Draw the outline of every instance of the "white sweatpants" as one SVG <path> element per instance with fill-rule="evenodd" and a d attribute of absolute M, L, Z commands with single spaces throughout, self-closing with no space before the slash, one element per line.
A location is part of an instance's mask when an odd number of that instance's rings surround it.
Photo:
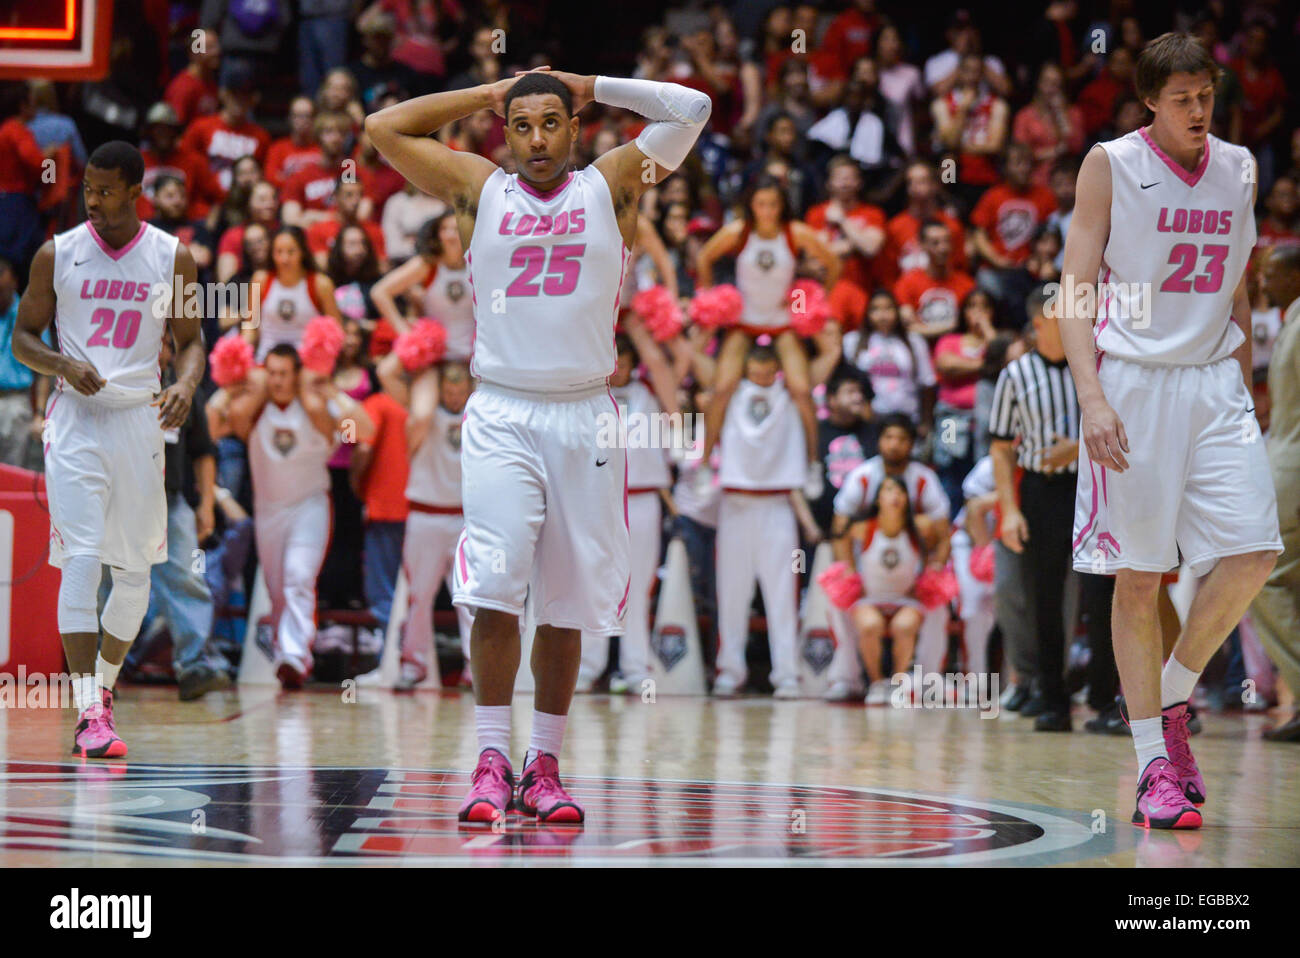
<path fill-rule="evenodd" d="M 964 641 L 967 671 L 975 673 L 987 672 L 988 661 L 987 654 L 989 636 L 996 621 L 994 583 L 981 581 L 972 575 L 970 569 L 970 557 L 973 547 L 970 537 L 964 530 L 958 530 L 952 535 L 951 550 L 953 567 L 959 584 L 960 614 L 964 624 Z"/>
<path fill-rule="evenodd" d="M 630 584 L 624 628 L 619 644 L 619 669 L 628 682 L 636 686 L 649 675 L 649 597 L 660 555 L 662 524 L 661 498 L 658 492 L 640 492 L 628 496 L 628 521 L 630 540 Z M 585 685 L 595 681 L 603 672 L 608 660 L 609 636 L 585 631 L 582 635 L 582 654 L 578 684 Z"/>
<path fill-rule="evenodd" d="M 792 563 L 798 544 L 795 516 L 786 492 L 770 494 L 724 493 L 720 506 L 717 536 L 717 582 L 719 647 L 717 661 L 718 675 L 743 686 L 748 674 L 745 660 L 750 606 L 756 579 L 763 593 L 772 666 L 770 680 L 775 687 L 798 682 L 797 651 L 797 582 Z"/>
<path fill-rule="evenodd" d="M 271 601 L 271 616 L 276 639 L 276 666 L 286 661 L 302 672 L 308 672 L 312 663 L 311 648 L 316 634 L 316 583 L 327 548 L 331 529 L 331 504 L 327 493 L 319 493 L 287 507 L 255 503 L 254 519 L 258 556 Z"/>
<path fill-rule="evenodd" d="M 433 606 L 441 583 L 446 582 L 450 592 L 452 585 L 452 564 L 457 542 L 464 527 L 463 515 L 426 513 L 412 510 L 407 519 L 403 549 L 403 567 L 408 583 L 408 610 L 402 634 L 401 661 L 414 663 L 427 673 L 434 646 Z M 456 606 L 463 654 L 469 662 L 472 614 L 466 606 Z"/>

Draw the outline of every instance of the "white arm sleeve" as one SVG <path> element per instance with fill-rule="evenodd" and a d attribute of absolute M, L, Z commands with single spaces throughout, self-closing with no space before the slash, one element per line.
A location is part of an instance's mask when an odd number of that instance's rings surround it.
<path fill-rule="evenodd" d="M 636 139 L 636 146 L 657 165 L 674 170 L 683 162 L 711 114 L 711 99 L 704 93 L 677 84 L 638 79 L 597 76 L 594 86 L 594 99 L 600 103 L 633 111 L 652 121 Z"/>

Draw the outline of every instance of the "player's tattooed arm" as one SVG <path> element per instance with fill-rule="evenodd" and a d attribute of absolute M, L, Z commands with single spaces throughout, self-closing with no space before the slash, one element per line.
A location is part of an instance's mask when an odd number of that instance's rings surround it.
<path fill-rule="evenodd" d="M 52 240 L 42 245 L 34 258 L 29 271 L 29 283 L 20 300 L 11 346 L 14 357 L 37 373 L 61 377 L 78 392 L 84 395 L 95 395 L 106 383 L 92 364 L 66 356 L 42 342 L 42 336 L 55 316 L 56 299 L 53 286 L 55 248 Z"/>
<path fill-rule="evenodd" d="M 180 297 L 173 294 L 170 302 L 182 304 L 178 316 L 174 310 L 167 323 L 174 340 L 176 382 L 164 389 L 153 402 L 159 409 L 160 425 L 165 429 L 180 428 L 189 418 L 194 393 L 203 375 L 206 357 L 202 334 L 202 294 L 197 282 L 197 264 L 185 244 L 178 244 L 174 266 L 174 281 L 180 292 Z"/>

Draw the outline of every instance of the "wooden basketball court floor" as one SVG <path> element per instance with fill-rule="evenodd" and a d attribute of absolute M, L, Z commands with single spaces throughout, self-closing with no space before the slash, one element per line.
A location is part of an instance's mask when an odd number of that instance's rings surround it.
<path fill-rule="evenodd" d="M 1210 789 L 1203 830 L 1148 833 L 1131 825 L 1135 760 L 1129 738 L 1085 734 L 1079 708 L 1073 734 L 1035 733 L 1027 720 L 1008 713 L 987 720 L 971 710 L 899 709 L 753 697 L 722 701 L 690 697 L 578 696 L 573 707 L 561 765 L 567 786 L 588 809 L 586 828 L 546 827 L 512 814 L 502 826 L 459 827 L 454 817 L 476 754 L 471 694 L 448 690 L 404 694 L 360 688 L 353 700 L 327 686 L 288 695 L 268 686 L 246 687 L 182 705 L 171 688 L 127 687 L 119 690 L 118 725 L 131 750 L 126 760 L 84 762 L 70 758 L 71 710 L 0 708 L 0 865 L 155 866 L 178 865 L 604 864 L 1200 866 L 1294 866 L 1300 863 L 1300 748 L 1260 741 L 1265 716 L 1205 715 L 1206 731 L 1192 740 Z M 513 759 L 520 762 L 527 740 L 532 696 L 516 697 Z"/>

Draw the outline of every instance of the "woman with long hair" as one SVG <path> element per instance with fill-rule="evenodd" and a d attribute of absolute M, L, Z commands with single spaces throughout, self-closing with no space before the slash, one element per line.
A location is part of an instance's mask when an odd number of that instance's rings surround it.
<path fill-rule="evenodd" d="M 892 664 L 895 673 L 905 673 L 911 664 L 923 615 L 922 605 L 913 595 L 916 581 L 924 570 L 932 534 L 927 517 L 914 515 L 905 483 L 899 478 L 887 475 L 881 483 L 863 521 L 852 526 L 851 535 L 858 544 L 856 564 L 863 587 L 863 595 L 848 611 L 857 633 L 859 651 L 870 681 L 866 704 L 882 704 L 889 700 L 890 682 L 883 669 L 882 642 L 887 635 L 892 641 Z"/>
<path fill-rule="evenodd" d="M 868 376 L 872 392 L 872 412 L 877 415 L 900 413 L 908 416 L 918 427 L 919 434 L 928 435 L 933 422 L 935 375 L 928 345 L 919 332 L 904 330 L 900 308 L 893 294 L 883 289 L 877 289 L 868 300 L 865 327 L 845 334 L 843 342 L 845 358 Z"/>
<path fill-rule="evenodd" d="M 996 334 L 996 302 L 986 290 L 977 287 L 966 296 L 959 311 L 957 330 L 941 337 L 935 345 L 934 358 L 938 389 L 935 411 L 935 440 L 933 448 L 933 463 L 951 503 L 962 502 L 961 482 L 974 466 L 974 417 L 977 387 L 984 365 L 986 348 Z"/>
<path fill-rule="evenodd" d="M 809 358 L 801 339 L 789 326 L 789 290 L 795 278 L 799 255 L 807 253 L 819 260 L 825 271 L 824 287 L 833 287 L 841 268 L 840 260 L 808 225 L 792 217 L 785 192 L 776 180 L 766 176 L 757 181 L 744 207 L 745 215 L 721 228 L 701 249 L 697 263 L 698 289 L 713 286 L 714 262 L 727 254 L 735 257 L 736 285 L 744 302 L 740 325 L 728 331 L 719 352 L 712 398 L 706 413 L 706 457 L 719 439 L 727 407 L 743 374 L 745 359 L 758 335 L 771 335 L 789 392 L 803 423 L 810 471 L 819 469 L 817 462 L 817 430 Z"/>
<path fill-rule="evenodd" d="M 283 226 L 273 235 L 271 250 L 272 264 L 270 270 L 259 270 L 252 276 L 254 295 L 261 303 L 257 322 L 246 324 L 245 333 L 256 349 L 257 362 L 261 363 L 276 344 L 285 343 L 298 347 L 308 323 L 317 315 L 328 315 L 341 323 L 342 317 L 335 300 L 334 284 L 327 275 L 316 270 L 303 232 L 299 227 Z"/>
<path fill-rule="evenodd" d="M 371 291 L 381 277 L 378 257 L 367 231 L 359 225 L 349 225 L 342 229 L 330 249 L 327 260 L 326 271 L 335 288 L 335 300 L 341 314 L 346 318 L 355 320 L 361 329 L 368 332 L 373 328 L 378 311 L 371 298 Z"/>
<path fill-rule="evenodd" d="M 416 241 L 416 255 L 385 275 L 371 287 L 370 296 L 380 318 L 374 332 L 374 338 L 389 344 L 421 315 L 433 318 L 443 325 L 447 335 L 445 359 L 465 362 L 471 357 L 474 333 L 473 298 L 469 283 L 469 272 L 454 211 L 448 210 L 422 225 Z M 398 303 L 398 297 L 405 297 L 405 313 Z"/>

